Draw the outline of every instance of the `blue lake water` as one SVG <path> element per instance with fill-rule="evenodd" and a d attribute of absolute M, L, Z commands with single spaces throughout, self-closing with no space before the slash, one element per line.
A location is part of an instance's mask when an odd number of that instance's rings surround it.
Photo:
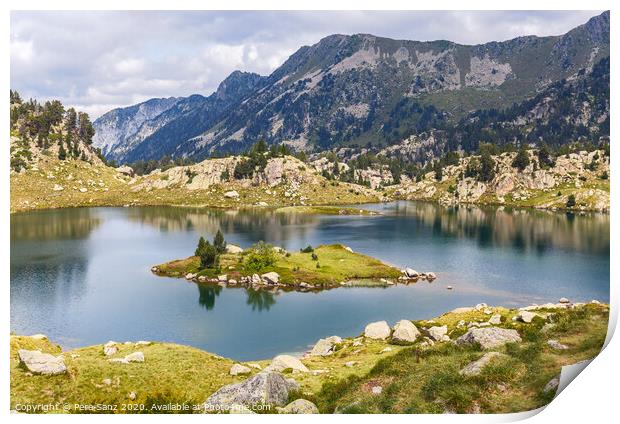
<path fill-rule="evenodd" d="M 483 302 L 511 307 L 553 301 L 565 296 L 574 301 L 609 301 L 610 217 L 598 214 L 572 215 L 551 212 L 469 207 L 445 208 L 427 203 L 397 202 L 363 206 L 383 213 L 373 217 L 286 215 L 263 211 L 228 211 L 166 207 L 74 209 L 25 213 L 11 215 L 11 330 L 19 334 L 43 333 L 67 348 L 114 341 L 158 340 L 186 344 L 240 360 L 268 358 L 280 353 L 302 351 L 319 338 L 331 335 L 350 336 L 359 334 L 368 322 L 385 319 L 391 324 L 403 318 L 416 319 L 433 317 L 454 308 Z M 283 292 L 276 293 L 199 285 L 183 280 L 152 276 L 151 265 L 191 255 L 200 234 L 210 239 L 220 227 L 229 242 L 246 247 L 261 239 L 292 251 L 309 244 L 340 243 L 394 265 L 435 272 L 439 278 L 434 282 L 384 288 L 341 288 L 315 293 Z"/>

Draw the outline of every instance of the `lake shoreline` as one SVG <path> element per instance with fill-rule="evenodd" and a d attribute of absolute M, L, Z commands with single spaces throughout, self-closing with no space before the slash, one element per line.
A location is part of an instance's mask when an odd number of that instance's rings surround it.
<path fill-rule="evenodd" d="M 373 387 L 389 387 L 391 383 L 380 374 L 396 363 L 409 363 L 408 357 L 415 359 L 407 366 L 425 382 L 436 372 L 432 361 L 428 363 L 429 371 L 423 372 L 426 362 L 435 357 L 444 369 L 459 368 L 477 370 L 472 364 L 463 367 L 485 351 L 495 351 L 513 367 L 524 367 L 519 361 L 531 361 L 531 354 L 521 360 L 518 352 L 530 345 L 542 346 L 546 353 L 535 381 L 530 381 L 524 398 L 539 404 L 550 401 L 554 392 L 549 388 L 561 366 L 597 356 L 606 334 L 609 306 L 595 301 L 585 304 L 562 299 L 560 303 L 509 309 L 481 304 L 456 309 L 430 319 L 413 321 L 401 320 L 393 328 L 384 321 L 369 323 L 361 335 L 348 338 L 332 336 L 320 340 L 299 358 L 280 354 L 272 359 L 236 361 L 193 347 L 153 341 L 113 342 L 66 350 L 50 342 L 45 335 L 23 336 L 11 335 L 11 409 L 17 404 L 53 402 L 56 395 L 76 403 L 89 403 L 120 404 L 149 404 L 148 397 L 160 392 L 159 402 L 175 402 L 182 391 L 196 405 L 217 401 L 218 391 L 229 385 L 267 376 L 290 378 L 294 388 L 280 406 L 295 399 L 294 393 L 304 393 L 303 397 L 317 404 L 319 412 L 332 414 L 335 409 L 350 408 L 351 399 L 360 398 L 373 404 L 376 398 Z M 42 375 L 28 368 L 26 356 L 20 349 L 31 352 L 36 350 L 48 354 L 47 359 L 56 365 L 54 375 Z M 197 379 L 180 384 L 167 374 L 178 369 L 196 368 Z M 340 381 L 348 386 L 333 399 L 326 382 Z M 479 406 L 468 402 L 454 405 L 460 413 Z M 513 407 L 507 405 L 498 408 L 503 412 L 511 412 Z M 518 373 L 505 378 L 521 381 Z M 493 335 L 491 339 L 477 338 L 483 334 Z M 46 387 L 54 386 L 48 399 Z M 428 399 L 428 408 L 437 404 Z M 427 410 L 434 414 L 442 411 Z M 507 396 L 516 395 L 509 390 Z"/>

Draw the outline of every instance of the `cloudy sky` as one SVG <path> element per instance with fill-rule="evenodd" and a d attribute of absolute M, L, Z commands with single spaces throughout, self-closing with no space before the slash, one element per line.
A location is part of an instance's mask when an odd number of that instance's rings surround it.
<path fill-rule="evenodd" d="M 94 118 L 113 108 L 137 103 L 153 97 L 184 96 L 195 93 L 207 95 L 214 91 L 221 80 L 236 69 L 267 75 L 301 46 L 314 44 L 327 35 L 337 33 L 349 34 L 366 33 L 398 39 L 425 40 L 445 39 L 465 44 L 476 44 L 494 40 L 504 40 L 523 35 L 555 35 L 564 33 L 599 13 L 595 11 L 405 12 L 180 12 L 24 12 L 11 13 L 11 87 L 18 90 L 25 98 L 34 97 L 41 100 L 56 98 L 91 114 Z"/>

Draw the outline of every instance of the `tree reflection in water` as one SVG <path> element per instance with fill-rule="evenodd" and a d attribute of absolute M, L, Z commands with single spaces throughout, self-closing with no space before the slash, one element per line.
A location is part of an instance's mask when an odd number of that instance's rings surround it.
<path fill-rule="evenodd" d="M 253 311 L 258 310 L 258 311 L 269 310 L 271 306 L 275 304 L 275 299 L 274 294 L 265 290 L 256 290 L 250 288 L 246 290 L 247 296 L 246 304 L 251 305 Z"/>
<path fill-rule="evenodd" d="M 215 303 L 215 298 L 221 293 L 222 287 L 215 285 L 211 285 L 197 284 L 199 292 L 199 304 L 203 307 L 208 310 L 213 310 Z"/>

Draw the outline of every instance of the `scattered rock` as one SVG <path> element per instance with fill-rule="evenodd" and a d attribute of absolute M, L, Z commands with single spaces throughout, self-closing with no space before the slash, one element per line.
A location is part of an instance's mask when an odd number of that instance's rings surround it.
<path fill-rule="evenodd" d="M 225 274 L 221 275 L 220 274 L 217 278 L 219 282 L 227 282 L 228 280 L 227 275 Z"/>
<path fill-rule="evenodd" d="M 365 327 L 364 336 L 371 339 L 382 340 L 387 339 L 390 335 L 391 331 L 386 321 L 380 321 L 378 322 L 374 322 L 369 324 Z"/>
<path fill-rule="evenodd" d="M 78 189 L 80 190 L 79 191 L 82 193 L 84 193 L 88 191 L 88 189 L 83 187 Z"/>
<path fill-rule="evenodd" d="M 448 290 L 453 290 L 453 287 L 449 285 L 445 288 Z"/>
<path fill-rule="evenodd" d="M 398 342 L 407 342 L 412 343 L 420 336 L 420 332 L 417 328 L 411 321 L 407 320 L 400 320 L 394 327 L 394 331 L 392 335 L 392 340 Z"/>
<path fill-rule="evenodd" d="M 541 329 L 541 332 L 545 333 L 549 331 L 555 327 L 557 325 L 554 323 L 545 323 Z"/>
<path fill-rule="evenodd" d="M 135 400 L 137 396 L 136 392 L 133 391 L 128 394 L 128 398 L 131 400 Z"/>
<path fill-rule="evenodd" d="M 406 268 L 402 271 L 405 276 L 409 278 L 417 278 L 419 275 L 419 273 L 415 270 L 411 268 Z"/>
<path fill-rule="evenodd" d="M 518 316 L 517 314 L 517 319 L 525 323 L 531 323 L 533 319 L 533 318 L 537 316 L 537 314 L 527 311 L 519 311 Z"/>
<path fill-rule="evenodd" d="M 64 187 L 60 185 L 56 184 L 55 184 L 53 188 L 54 191 L 60 191 L 64 190 Z"/>
<path fill-rule="evenodd" d="M 188 273 L 185 275 L 185 279 L 187 280 L 191 280 L 194 279 L 197 275 L 198 274 L 192 273 Z"/>
<path fill-rule="evenodd" d="M 102 383 L 105 385 L 110 386 L 112 384 L 112 380 L 108 378 L 106 378 L 102 380 Z"/>
<path fill-rule="evenodd" d="M 240 247 L 236 245 L 231 244 L 227 244 L 226 248 L 226 252 L 229 253 L 234 254 L 238 254 L 243 252 L 243 249 Z"/>
<path fill-rule="evenodd" d="M 357 361 L 349 361 L 345 363 L 345 366 L 350 368 L 355 366 L 357 363 Z"/>
<path fill-rule="evenodd" d="M 380 354 L 390 352 L 392 351 L 392 348 L 390 347 L 386 347 L 379 352 Z"/>
<path fill-rule="evenodd" d="M 137 341 L 135 344 L 137 345 L 148 346 L 153 344 L 153 342 L 151 341 Z"/>
<path fill-rule="evenodd" d="M 332 336 L 327 338 L 319 340 L 314 346 L 310 353 L 310 356 L 327 356 L 332 354 L 334 350 L 336 344 L 343 342 L 341 338 L 337 336 Z"/>
<path fill-rule="evenodd" d="M 134 169 L 129 166 L 125 165 L 116 169 L 117 172 L 124 175 L 132 177 L 134 176 Z"/>
<path fill-rule="evenodd" d="M 426 275 L 426 279 L 430 281 L 435 280 L 437 277 L 435 273 L 433 272 L 427 272 Z"/>
<path fill-rule="evenodd" d="M 115 354 L 118 352 L 118 348 L 116 342 L 113 341 L 109 341 L 104 345 L 103 350 L 105 356 L 110 356 Z"/>
<path fill-rule="evenodd" d="M 31 339 L 38 340 L 46 340 L 48 339 L 46 335 L 42 334 L 36 334 L 29 336 Z"/>
<path fill-rule="evenodd" d="M 481 311 L 489 307 L 488 306 L 486 303 L 478 303 L 474 308 L 475 311 Z"/>
<path fill-rule="evenodd" d="M 478 343 L 484 349 L 489 349 L 498 347 L 511 342 L 521 342 L 522 340 L 517 331 L 513 329 L 507 329 L 496 327 L 488 327 L 484 328 L 472 328 L 456 340 L 456 344 L 471 344 Z"/>
<path fill-rule="evenodd" d="M 239 198 L 239 194 L 237 191 L 233 190 L 232 191 L 228 191 L 224 193 L 224 197 L 228 198 L 235 199 Z"/>
<path fill-rule="evenodd" d="M 371 388 L 371 392 L 376 395 L 381 394 L 382 392 L 382 387 L 380 386 L 374 386 Z"/>
<path fill-rule="evenodd" d="M 501 315 L 499 314 L 495 314 L 488 320 L 489 324 L 493 325 L 497 325 L 501 324 Z"/>
<path fill-rule="evenodd" d="M 20 363 L 26 367 L 30 372 L 34 374 L 53 375 L 66 373 L 67 369 L 65 365 L 63 356 L 54 356 L 50 354 L 43 353 L 39 350 L 30 351 L 32 350 L 19 349 L 18 354 Z"/>
<path fill-rule="evenodd" d="M 547 343 L 552 349 L 561 350 L 566 350 L 570 348 L 556 340 L 551 339 L 547 341 Z"/>
<path fill-rule="evenodd" d="M 251 373 L 251 369 L 249 367 L 239 364 L 234 364 L 231 368 L 229 372 L 230 375 L 234 376 L 247 374 Z"/>
<path fill-rule="evenodd" d="M 315 404 L 307 400 L 303 399 L 298 399 L 279 409 L 279 413 L 286 414 L 317 414 L 319 413 L 318 409 Z"/>
<path fill-rule="evenodd" d="M 436 341 L 445 341 L 450 339 L 447 335 L 447 333 L 448 329 L 446 325 L 442 326 L 435 326 L 428 329 L 428 331 L 430 338 Z"/>
<path fill-rule="evenodd" d="M 480 359 L 469 364 L 460 371 L 460 375 L 473 376 L 478 375 L 482 372 L 483 368 L 487 366 L 492 360 L 506 357 L 508 356 L 498 352 L 488 352 L 483 355 Z"/>
<path fill-rule="evenodd" d="M 543 389 L 543 391 L 547 393 L 547 392 L 556 391 L 559 385 L 560 379 L 560 375 L 557 375 L 548 382 Z"/>
<path fill-rule="evenodd" d="M 259 365 L 260 364 L 255 363 L 248 363 L 247 366 L 260 370 L 263 368 Z"/>
<path fill-rule="evenodd" d="M 297 358 L 290 355 L 277 355 L 266 369 L 266 370 L 279 372 L 286 369 L 290 369 L 302 372 L 309 372 L 308 368 Z"/>
<path fill-rule="evenodd" d="M 228 385 L 221 388 L 213 394 L 205 401 L 204 406 L 205 412 L 220 412 L 229 410 L 235 404 L 243 405 L 247 407 L 251 407 L 258 404 L 266 404 L 278 406 L 284 406 L 288 399 L 290 383 L 278 372 L 262 372 L 242 382 Z"/>
<path fill-rule="evenodd" d="M 570 303 L 569 299 L 568 299 L 564 297 L 563 297 L 559 299 L 559 303 L 564 304 L 568 304 Z"/>
<path fill-rule="evenodd" d="M 144 354 L 141 352 L 134 352 L 122 358 L 116 358 L 110 359 L 110 362 L 127 364 L 133 362 L 144 362 L 145 360 Z"/>
<path fill-rule="evenodd" d="M 278 284 L 279 280 L 280 277 L 278 273 L 274 272 L 267 272 L 269 273 L 262 274 L 261 277 L 264 280 L 269 284 Z"/>

